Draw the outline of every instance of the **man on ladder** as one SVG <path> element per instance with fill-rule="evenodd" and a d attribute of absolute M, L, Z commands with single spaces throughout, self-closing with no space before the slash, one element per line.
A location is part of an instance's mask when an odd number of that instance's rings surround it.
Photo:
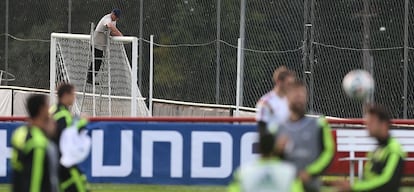
<path fill-rule="evenodd" d="M 91 146 L 91 142 L 86 130 L 87 120 L 83 118 L 74 118 L 68 108 L 73 105 L 75 100 L 75 88 L 73 85 L 64 83 L 60 85 L 57 91 L 58 97 L 58 104 L 50 109 L 54 119 L 57 124 L 57 132 L 56 137 L 52 140 L 59 146 L 60 162 L 59 172 L 60 188 L 61 192 L 86 192 L 87 188 L 86 186 L 87 182 L 86 177 L 76 165 L 80 163 L 88 156 Z"/>
<path fill-rule="evenodd" d="M 107 44 L 107 36 L 105 32 L 108 28 L 111 36 L 123 36 L 123 34 L 117 29 L 116 25 L 117 19 L 118 21 L 121 15 L 121 10 L 116 8 L 112 10 L 112 12 L 102 17 L 95 29 L 93 36 L 94 40 L 94 44 L 95 48 L 94 47 L 95 63 L 94 71 L 95 75 L 96 75 L 99 70 L 100 70 L 104 53 L 105 48 Z M 92 84 L 93 82 L 92 73 L 93 69 L 92 62 L 89 66 L 87 78 L 87 83 Z"/>

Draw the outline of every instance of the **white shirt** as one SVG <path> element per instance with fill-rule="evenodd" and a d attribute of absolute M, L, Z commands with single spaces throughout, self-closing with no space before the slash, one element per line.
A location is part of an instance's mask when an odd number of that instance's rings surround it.
<path fill-rule="evenodd" d="M 64 129 L 60 137 L 59 145 L 61 154 L 60 162 L 63 166 L 68 168 L 80 163 L 84 161 L 88 156 L 90 152 L 91 148 L 91 139 L 88 135 L 86 130 L 82 130 L 80 133 L 76 126 L 77 120 L 72 125 Z"/>
<path fill-rule="evenodd" d="M 260 160 L 259 161 L 241 167 L 238 173 L 241 191 L 246 192 L 290 192 L 292 188 L 295 178 L 296 174 L 296 170 L 294 166 L 288 163 L 275 161 L 275 160 L 266 161 Z"/>
<path fill-rule="evenodd" d="M 106 48 L 106 43 L 107 37 L 105 34 L 106 29 L 107 31 L 107 26 L 110 22 L 111 23 L 115 26 L 116 26 L 116 21 L 112 21 L 111 17 L 111 13 L 104 16 L 103 16 L 97 25 L 94 32 L 94 40 L 95 48 L 99 49 L 100 50 L 104 50 L 105 46 Z"/>
<path fill-rule="evenodd" d="M 256 121 L 261 121 L 265 122 L 270 133 L 274 133 L 277 131 L 277 127 L 281 124 L 287 121 L 289 118 L 290 113 L 288 104 L 287 99 L 286 97 L 281 97 L 276 94 L 273 90 L 261 97 L 256 106 L 257 110 L 256 117 Z"/>

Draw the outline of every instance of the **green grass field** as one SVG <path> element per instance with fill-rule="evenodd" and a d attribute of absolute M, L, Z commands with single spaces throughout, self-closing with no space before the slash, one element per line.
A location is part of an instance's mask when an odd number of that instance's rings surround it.
<path fill-rule="evenodd" d="M 220 186 L 184 186 L 150 185 L 137 185 L 115 184 L 91 184 L 91 192 L 208 192 L 225 192 L 227 188 Z M 0 185 L 0 192 L 9 192 L 9 185 L 4 185 Z M 414 187 L 406 187 L 401 190 L 401 192 L 414 192 Z M 325 188 L 321 191 L 326 192 L 334 192 L 335 190 L 329 188 Z"/>
<path fill-rule="evenodd" d="M 226 191 L 226 188 L 221 186 L 184 186 L 150 185 L 139 185 L 119 184 L 93 184 L 90 186 L 91 192 L 208 192 L 222 192 Z M 4 185 L 0 185 L 0 192 L 10 192 L 9 185 L 2 184 Z"/>

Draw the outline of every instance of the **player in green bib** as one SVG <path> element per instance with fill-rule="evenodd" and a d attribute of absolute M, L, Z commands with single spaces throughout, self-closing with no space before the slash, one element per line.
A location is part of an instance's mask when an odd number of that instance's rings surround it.
<path fill-rule="evenodd" d="M 53 142 L 50 142 L 48 138 L 54 134 L 55 128 L 53 125 L 48 113 L 49 103 L 46 95 L 31 95 L 27 101 L 27 110 L 29 114 L 29 119 L 27 124 L 20 127 L 15 130 L 12 136 L 11 143 L 13 148 L 12 153 L 11 163 L 13 171 L 12 182 L 12 192 L 59 192 L 58 169 L 58 151 Z"/>
<path fill-rule="evenodd" d="M 53 115 L 53 119 L 57 122 L 57 133 L 54 142 L 59 146 L 60 158 L 60 167 L 59 171 L 60 185 L 61 192 L 87 192 L 87 181 L 86 177 L 77 166 L 78 163 L 82 162 L 84 157 L 89 153 L 90 145 L 89 139 L 86 135 L 86 130 L 87 120 L 82 118 L 78 119 L 74 118 L 69 109 L 74 104 L 75 98 L 75 87 L 70 84 L 61 84 L 58 88 L 57 92 L 58 96 L 58 104 L 50 109 L 50 111 Z M 86 137 L 87 142 L 83 143 Z"/>
<path fill-rule="evenodd" d="M 274 157 L 273 153 L 274 149 L 274 135 L 268 134 L 260 135 L 259 142 L 261 158 L 255 162 L 243 165 L 234 172 L 234 179 L 228 187 L 228 192 L 302 192 L 302 187 L 300 183 L 296 178 L 296 168 L 291 164 L 281 161 Z"/>
<path fill-rule="evenodd" d="M 374 137 L 378 142 L 378 147 L 373 152 L 367 153 L 368 160 L 364 167 L 363 180 L 355 182 L 352 186 L 348 181 L 339 181 L 334 184 L 341 192 L 353 191 L 358 192 L 363 192 L 367 191 L 374 192 L 384 192 L 399 191 L 403 174 L 404 165 L 404 161 L 406 154 L 403 150 L 400 144 L 396 139 L 392 137 L 389 131 L 391 122 L 389 114 L 382 106 L 376 105 L 370 105 L 366 108 L 365 121 L 366 127 L 370 136 Z"/>

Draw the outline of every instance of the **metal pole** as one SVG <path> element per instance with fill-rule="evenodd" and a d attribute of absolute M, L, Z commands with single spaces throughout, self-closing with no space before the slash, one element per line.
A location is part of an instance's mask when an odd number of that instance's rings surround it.
<path fill-rule="evenodd" d="M 8 52 L 9 46 L 8 48 L 8 43 L 9 37 L 8 39 L 9 31 L 9 21 L 8 23 L 9 17 L 9 0 L 6 0 L 6 4 L 5 19 L 5 70 L 6 78 L 4 79 L 8 79 Z M 6 80 L 5 83 L 5 85 L 8 85 L 8 80 Z M 2 77 L 0 77 L 0 78 L 4 78 Z"/>
<path fill-rule="evenodd" d="M 149 90 L 149 116 L 152 116 L 153 100 L 153 70 L 154 72 L 153 65 L 153 45 L 154 45 L 153 41 L 154 35 L 151 35 L 150 38 L 150 69 Z"/>
<path fill-rule="evenodd" d="M 217 0 L 217 16 L 216 20 L 217 24 L 216 29 L 216 99 L 216 104 L 219 104 L 220 94 L 220 47 L 221 41 L 220 43 L 221 35 L 221 0 Z"/>
<path fill-rule="evenodd" d="M 240 86 L 240 92 L 241 92 L 239 96 L 240 96 L 240 105 L 243 105 L 243 92 L 244 70 L 244 56 L 245 38 L 245 23 L 246 5 L 246 0 L 241 0 L 240 17 L 240 37 L 241 41 L 240 63 Z"/>
<path fill-rule="evenodd" d="M 363 33 L 364 37 L 363 38 L 363 50 L 364 48 L 363 55 L 363 65 L 365 70 L 369 71 L 369 73 L 374 77 L 373 62 L 372 56 L 369 50 L 370 48 L 370 16 L 371 18 L 370 9 L 370 0 L 364 0 L 363 3 L 364 8 L 363 17 Z M 368 96 L 365 102 L 372 102 L 374 101 L 374 97 L 373 93 L 369 96 Z"/>
<path fill-rule="evenodd" d="M 309 59 L 310 61 L 310 74 L 309 93 L 309 102 L 310 112 L 313 113 L 314 111 L 314 73 L 315 75 L 314 67 L 315 63 L 314 54 L 313 42 L 314 43 L 315 23 L 315 0 L 311 0 L 311 26 L 310 30 L 311 30 L 309 47 L 310 49 Z"/>
<path fill-rule="evenodd" d="M 71 28 L 72 16 L 71 11 L 72 13 L 72 0 L 68 0 L 68 33 L 71 33 Z"/>
<path fill-rule="evenodd" d="M 309 0 L 305 0 L 304 3 L 304 28 L 303 51 L 302 49 L 303 56 L 302 60 L 303 74 L 303 79 L 306 84 L 307 84 L 307 75 L 306 75 L 308 64 L 309 57 L 307 56 L 309 55 L 308 50 L 308 44 L 309 38 L 308 38 L 309 22 L 309 10 L 308 8 L 309 4 Z"/>
<path fill-rule="evenodd" d="M 241 75 L 242 77 L 241 70 L 241 61 L 242 45 L 242 41 L 240 37 L 238 40 L 237 58 L 237 74 L 236 91 L 236 111 L 235 116 L 238 117 L 239 115 L 240 102 L 241 89 Z"/>
<path fill-rule="evenodd" d="M 404 96 L 403 95 L 404 101 L 403 118 L 406 119 L 408 118 L 407 113 L 408 109 L 407 104 L 408 100 L 407 95 L 408 97 L 408 89 L 407 91 L 408 83 L 408 37 L 409 27 L 408 29 L 409 21 L 409 0 L 405 0 L 405 9 L 404 28 L 404 94 L 403 92 Z"/>
<path fill-rule="evenodd" d="M 106 52 L 104 58 L 105 56 L 105 61 L 107 65 L 108 87 L 108 116 L 112 116 L 112 108 L 111 91 L 111 68 L 110 61 L 111 57 L 110 52 L 110 43 L 111 45 L 110 31 L 108 30 L 104 33 L 106 33 L 107 41 Z"/>
<path fill-rule="evenodd" d="M 133 38 L 132 43 L 132 68 L 131 73 L 132 73 L 131 77 L 132 79 L 131 86 L 131 112 L 131 116 L 137 116 L 137 106 L 138 88 L 136 82 L 137 82 L 138 60 L 138 40 L 137 38 Z"/>
<path fill-rule="evenodd" d="M 94 23 L 91 23 L 90 36 L 91 47 L 92 67 L 92 87 L 93 106 L 92 109 L 93 111 L 92 114 L 94 118 L 96 115 L 96 99 L 95 92 L 96 94 L 95 79 L 95 53 L 94 36 Z"/>
<path fill-rule="evenodd" d="M 139 31 L 139 64 L 138 71 L 139 69 L 138 81 L 138 85 L 139 89 L 142 89 L 142 82 L 143 64 L 143 40 L 142 42 L 143 36 L 143 12 L 144 0 L 140 0 L 140 6 Z"/>
<path fill-rule="evenodd" d="M 50 103 L 53 104 L 55 103 L 55 96 L 56 78 L 56 38 L 52 36 L 53 34 L 52 32 L 51 36 L 50 51 L 50 90 Z"/>

